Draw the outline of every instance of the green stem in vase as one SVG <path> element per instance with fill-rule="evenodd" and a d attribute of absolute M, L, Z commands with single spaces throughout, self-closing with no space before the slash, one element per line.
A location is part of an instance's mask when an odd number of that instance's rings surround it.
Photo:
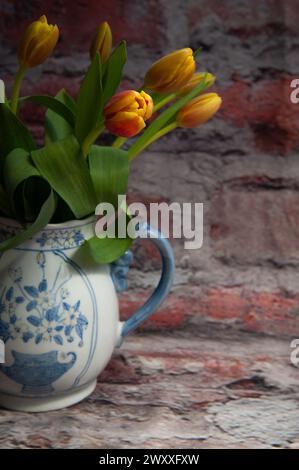
<path fill-rule="evenodd" d="M 113 147 L 118 149 L 122 147 L 122 146 L 128 139 L 125 137 L 117 137 L 113 143 L 112 146 Z"/>
<path fill-rule="evenodd" d="M 87 136 L 84 141 L 82 145 L 82 152 L 84 157 L 86 158 L 88 154 L 89 150 L 91 146 L 96 141 L 103 131 L 104 129 L 104 125 L 102 124 L 100 124 L 91 131 Z"/>
<path fill-rule="evenodd" d="M 170 102 L 177 97 L 175 93 L 169 95 L 164 98 L 154 106 L 154 111 L 153 109 L 154 114 L 156 112 L 164 106 Z"/>
<path fill-rule="evenodd" d="M 136 145 L 134 151 L 128 151 L 129 160 L 132 160 L 137 156 L 146 148 L 154 142 L 165 135 L 178 127 L 178 126 L 177 122 L 172 122 L 167 126 L 162 129 L 158 132 L 143 145 L 141 146 Z"/>
<path fill-rule="evenodd" d="M 19 68 L 15 77 L 12 94 L 11 109 L 12 111 L 16 116 L 18 108 L 18 103 L 20 92 L 21 85 L 26 69 L 22 64 Z"/>

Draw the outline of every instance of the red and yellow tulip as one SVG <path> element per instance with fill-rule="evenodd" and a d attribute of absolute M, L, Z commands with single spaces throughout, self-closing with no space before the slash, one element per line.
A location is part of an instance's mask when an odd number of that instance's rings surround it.
<path fill-rule="evenodd" d="M 104 108 L 105 123 L 105 127 L 114 135 L 128 138 L 137 135 L 145 126 L 145 122 L 152 116 L 153 110 L 153 101 L 150 95 L 149 95 L 143 91 L 139 92 L 132 90 L 127 90 L 114 95 Z"/>

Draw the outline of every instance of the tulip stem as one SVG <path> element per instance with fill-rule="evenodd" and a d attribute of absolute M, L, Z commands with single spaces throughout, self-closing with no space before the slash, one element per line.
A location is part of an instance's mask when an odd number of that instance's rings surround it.
<path fill-rule="evenodd" d="M 154 106 L 154 111 L 153 109 L 154 114 L 156 112 L 164 106 L 174 99 L 175 99 L 176 95 L 177 94 L 173 94 L 175 93 L 169 95 L 164 98 Z"/>
<path fill-rule="evenodd" d="M 101 125 L 96 126 L 87 136 L 83 142 L 82 147 L 82 151 L 84 158 L 87 158 L 88 153 L 91 146 L 98 138 L 104 129 L 104 125 L 103 124 L 99 124 Z"/>
<path fill-rule="evenodd" d="M 11 109 L 12 111 L 16 116 L 18 108 L 18 103 L 20 92 L 21 85 L 26 69 L 27 68 L 22 65 L 20 65 L 20 66 L 15 77 L 12 94 Z"/>
<path fill-rule="evenodd" d="M 150 138 L 143 146 L 139 148 L 135 147 L 135 149 L 131 152 L 130 150 L 128 151 L 129 161 L 133 160 L 136 156 L 137 156 L 146 148 L 154 142 L 165 135 L 178 127 L 178 126 L 177 122 L 172 122 L 172 123 L 162 129 Z"/>
<path fill-rule="evenodd" d="M 128 139 L 125 137 L 117 137 L 113 143 L 112 146 L 113 147 L 118 149 L 122 147 L 122 146 Z"/>

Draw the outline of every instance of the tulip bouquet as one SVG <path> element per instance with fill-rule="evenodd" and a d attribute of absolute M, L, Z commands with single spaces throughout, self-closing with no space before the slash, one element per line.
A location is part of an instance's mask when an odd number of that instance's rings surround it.
<path fill-rule="evenodd" d="M 61 90 L 55 97 L 42 95 L 21 96 L 20 91 L 23 78 L 28 69 L 38 66 L 44 62 L 56 46 L 59 36 L 58 26 L 48 25 L 47 17 L 43 16 L 29 25 L 21 40 L 18 53 L 19 68 L 16 74 L 11 97 L 5 96 L 4 84 L 0 82 L 0 212 L 4 216 L 16 219 L 23 225 L 23 230 L 0 243 L 0 251 L 15 247 L 42 229 L 50 222 L 63 222 L 73 219 L 82 219 L 94 213 L 97 203 L 108 202 L 115 206 L 118 194 L 126 194 L 130 162 L 152 143 L 177 127 L 192 128 L 203 124 L 215 114 L 221 105 L 221 98 L 215 93 L 201 94 L 214 83 L 215 77 L 209 73 L 196 73 L 196 57 L 199 51 L 194 52 L 188 48 L 176 51 L 155 62 L 145 75 L 144 82 L 138 90 L 127 90 L 118 92 L 126 59 L 126 44 L 122 41 L 112 52 L 112 36 L 109 24 L 103 23 L 98 27 L 90 48 L 90 65 L 85 75 L 75 101 L 65 90 Z M 94 237 L 84 243 L 98 263 L 112 262 L 127 250 L 132 241 L 129 237 L 103 238 Z M 38 148 L 31 133 L 19 117 L 23 103 L 30 101 L 46 108 L 44 147 Z M 111 146 L 100 145 L 103 132 L 116 136 Z M 138 135 L 132 143 L 128 140 L 125 151 L 121 148 L 127 140 Z"/>

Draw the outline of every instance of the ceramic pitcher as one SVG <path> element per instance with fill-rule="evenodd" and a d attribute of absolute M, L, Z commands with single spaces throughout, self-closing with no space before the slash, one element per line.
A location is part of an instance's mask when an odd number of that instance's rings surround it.
<path fill-rule="evenodd" d="M 5 362 L 0 365 L 0 406 L 12 409 L 32 412 L 58 409 L 77 403 L 93 392 L 98 376 L 108 363 L 115 348 L 121 345 L 125 337 L 156 310 L 170 290 L 174 273 L 174 262 L 170 243 L 146 223 L 140 225 L 140 232 L 156 245 L 162 257 L 162 275 L 158 286 L 149 300 L 125 322 L 120 322 L 117 293 L 126 288 L 126 276 L 133 256 L 130 251 L 111 265 L 99 265 L 90 260 L 80 246 L 94 234 L 95 221 L 93 217 L 84 221 L 73 221 L 63 224 L 49 225 L 31 239 L 16 248 L 0 254 L 0 339 L 4 342 Z M 0 218 L 0 241 L 10 238 L 21 229 L 18 223 L 8 219 Z"/>

